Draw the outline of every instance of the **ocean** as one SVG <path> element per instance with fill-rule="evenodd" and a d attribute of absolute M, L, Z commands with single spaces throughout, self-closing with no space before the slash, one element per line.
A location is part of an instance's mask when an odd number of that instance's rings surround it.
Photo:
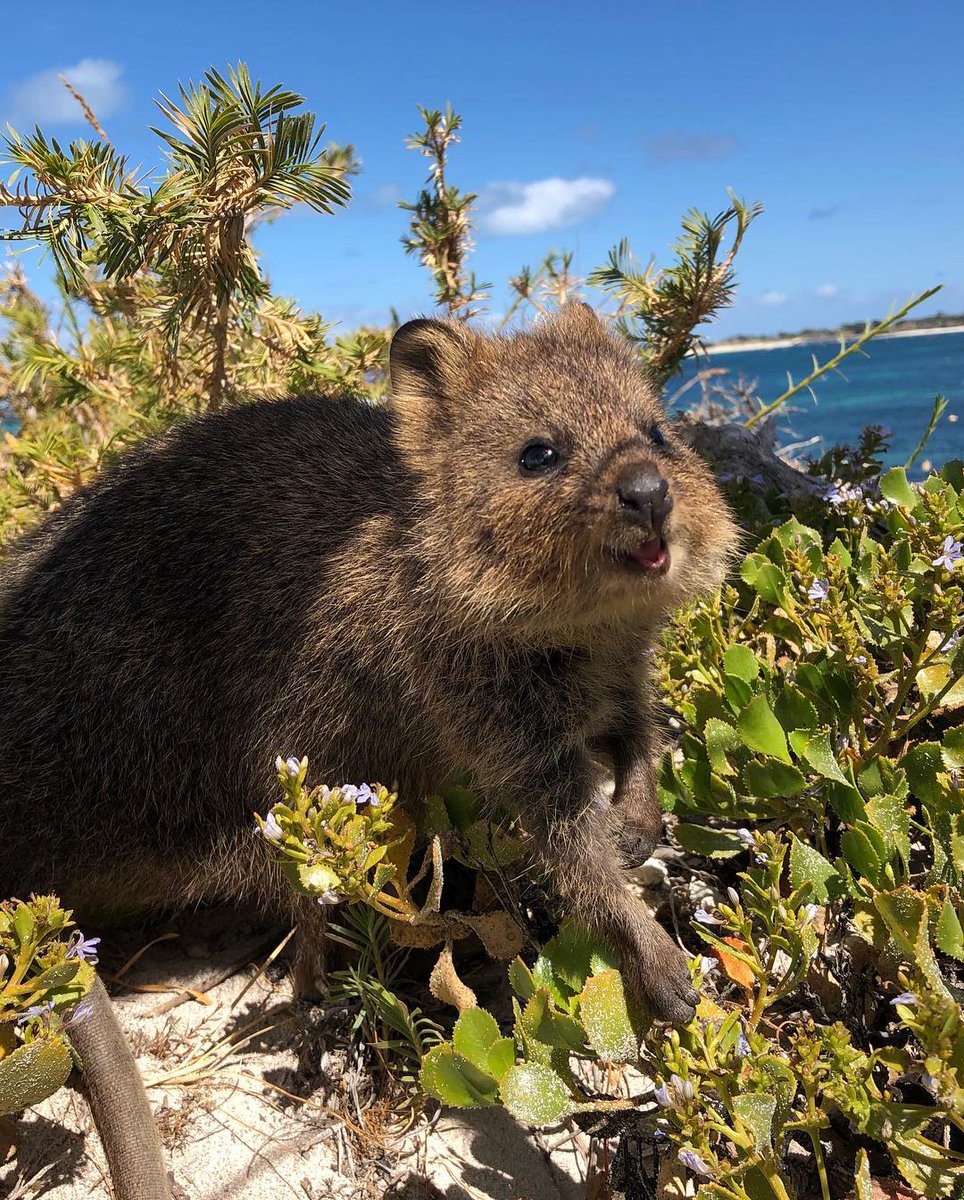
<path fill-rule="evenodd" d="M 866 357 L 856 353 L 844 361 L 838 373 L 825 374 L 813 385 L 816 401 L 805 391 L 794 396 L 789 403 L 793 411 L 777 410 L 778 440 L 784 444 L 819 436 L 820 443 L 805 452 L 814 458 L 835 443 L 854 443 L 863 425 L 878 424 L 893 431 L 886 464 L 903 464 L 914 450 L 927 424 L 936 394 L 941 391 L 951 403 L 928 442 L 913 474 L 920 478 L 922 462 L 938 467 L 951 458 L 964 458 L 964 331 L 935 334 L 920 334 L 874 339 L 865 347 Z M 798 381 L 812 370 L 811 355 L 822 362 L 836 354 L 837 342 L 818 342 L 772 348 L 728 351 L 701 360 L 701 367 L 723 368 L 729 375 L 720 379 L 755 381 L 756 394 L 768 403 L 787 389 L 787 371 Z M 691 363 L 666 387 L 668 396 L 693 375 L 696 367 Z M 683 408 L 695 392 L 695 386 L 679 400 Z"/>

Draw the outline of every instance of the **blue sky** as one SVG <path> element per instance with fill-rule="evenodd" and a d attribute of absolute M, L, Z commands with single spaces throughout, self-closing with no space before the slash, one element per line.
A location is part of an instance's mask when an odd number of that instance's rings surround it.
<path fill-rule="evenodd" d="M 767 206 L 741 251 L 739 299 L 707 335 L 767 332 L 879 315 L 914 291 L 941 282 L 945 290 L 920 311 L 964 311 L 964 87 L 959 54 L 964 41 L 964 6 L 947 2 L 686 3 L 575 3 L 331 4 L 292 0 L 276 5 L 168 0 L 164 5 L 92 0 L 82 6 L 55 1 L 18 11 L 16 37 L 0 60 L 0 120 L 70 138 L 87 132 L 54 76 L 65 69 L 92 101 L 111 137 L 136 163 L 159 163 L 153 97 L 206 70 L 244 59 L 263 82 L 281 82 L 303 93 L 334 140 L 355 142 L 364 165 L 350 210 L 333 218 L 294 212 L 259 233 L 259 243 L 275 287 L 346 325 L 385 318 L 391 305 L 404 317 L 432 307 L 426 276 L 399 246 L 406 220 L 395 201 L 415 198 L 426 161 L 404 147 L 405 134 L 418 126 L 416 106 L 453 104 L 464 117 L 463 143 L 453 153 L 452 179 L 485 198 L 473 263 L 480 279 L 495 281 L 494 308 L 504 306 L 506 277 L 552 248 L 573 250 L 577 269 L 591 270 L 624 235 L 641 257 L 666 261 L 682 212 L 693 205 L 715 212 L 726 205 L 726 187 Z"/>

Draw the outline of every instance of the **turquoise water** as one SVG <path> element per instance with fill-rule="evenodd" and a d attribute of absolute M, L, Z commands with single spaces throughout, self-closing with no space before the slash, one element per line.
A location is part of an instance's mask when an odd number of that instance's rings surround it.
<path fill-rule="evenodd" d="M 815 383 L 816 403 L 807 392 L 799 393 L 790 401 L 795 411 L 777 418 L 781 443 L 819 436 L 824 449 L 837 442 L 854 442 L 862 426 L 873 423 L 885 426 L 893 432 L 888 464 L 903 463 L 913 451 L 927 423 L 936 393 L 942 392 L 951 403 L 924 450 L 923 458 L 938 466 L 952 457 L 964 457 L 964 332 L 877 339 L 866 346 L 866 357 L 856 354 L 843 361 L 841 374 L 827 374 Z M 822 362 L 836 354 L 837 342 L 822 342 L 762 350 L 740 351 L 710 356 L 709 366 L 726 369 L 731 381 L 740 378 L 756 381 L 756 393 L 767 402 L 786 390 L 788 370 L 796 382 L 812 370 L 811 354 Z M 688 365 L 683 374 L 684 381 L 692 376 L 695 367 Z M 666 391 L 671 395 L 680 382 L 674 379 Z M 822 451 L 820 446 L 806 452 L 815 457 Z M 957 422 L 948 421 L 950 414 L 957 414 Z M 693 391 L 680 400 L 684 406 Z"/>

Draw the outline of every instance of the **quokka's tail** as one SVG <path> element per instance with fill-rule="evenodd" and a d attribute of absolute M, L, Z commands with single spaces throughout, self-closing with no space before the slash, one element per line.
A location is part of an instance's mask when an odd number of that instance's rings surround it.
<path fill-rule="evenodd" d="M 69 1030 L 70 1040 L 81 1062 L 86 1094 L 108 1162 L 116 1200 L 171 1200 L 172 1195 L 159 1135 L 140 1075 L 130 1047 L 102 982 L 97 976 L 86 998 L 92 1007 L 88 1016 Z"/>

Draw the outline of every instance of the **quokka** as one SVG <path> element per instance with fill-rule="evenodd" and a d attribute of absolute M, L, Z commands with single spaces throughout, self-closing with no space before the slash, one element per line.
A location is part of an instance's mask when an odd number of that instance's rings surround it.
<path fill-rule="evenodd" d="M 608 334 L 586 305 L 573 304 L 531 329 L 506 337 L 486 337 L 456 322 L 417 319 L 398 329 L 391 347 L 391 403 L 383 408 L 340 394 L 250 403 L 182 422 L 168 436 L 136 448 L 44 522 L 3 566 L 0 602 L 0 895 L 53 891 L 82 915 L 115 915 L 235 899 L 279 911 L 297 906 L 252 830 L 252 812 L 274 801 L 276 755 L 306 755 L 319 782 L 397 781 L 403 799 L 438 790 L 454 772 L 469 769 L 488 797 L 517 814 L 565 909 L 619 950 L 627 983 L 659 1018 L 686 1020 L 696 1004 L 683 954 L 624 885 L 624 864 L 649 856 L 662 829 L 653 766 L 658 750 L 646 656 L 670 610 L 718 583 L 734 544 L 734 525 L 706 464 L 680 440 L 631 349 Z M 297 957 L 303 987 L 319 959 L 320 909 L 306 904 L 296 914 L 305 934 Z M 607 772 L 616 777 L 612 803 L 598 798 Z"/>

